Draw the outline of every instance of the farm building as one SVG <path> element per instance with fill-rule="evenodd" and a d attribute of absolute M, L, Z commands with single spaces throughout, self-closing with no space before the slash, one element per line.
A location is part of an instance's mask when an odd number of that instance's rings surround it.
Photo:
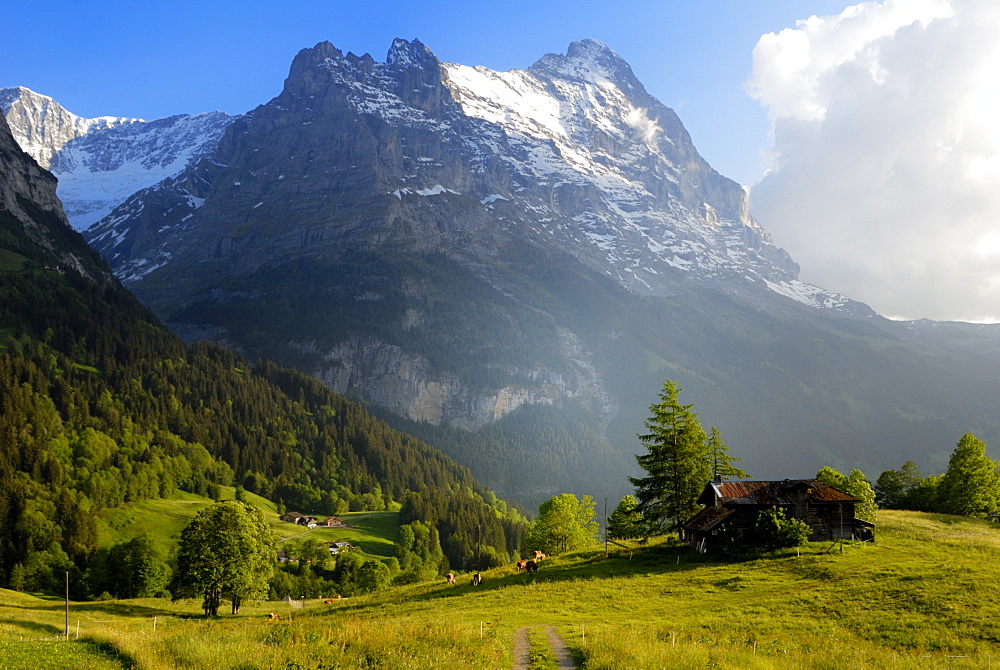
<path fill-rule="evenodd" d="M 320 524 L 326 527 L 335 527 L 344 528 L 351 527 L 337 516 L 329 516 L 324 519 Z"/>
<path fill-rule="evenodd" d="M 725 532 L 740 538 L 752 533 L 759 511 L 778 506 L 789 518 L 800 519 L 812 528 L 811 541 L 846 539 L 873 539 L 875 524 L 855 518 L 855 506 L 859 500 L 818 480 L 787 479 L 778 481 L 714 481 L 707 484 L 697 502 L 706 507 L 684 525 L 684 540 L 692 546 L 702 550 L 712 547 L 714 538 Z"/>
<path fill-rule="evenodd" d="M 353 551 L 354 547 L 349 542 L 343 541 L 335 541 L 327 543 L 330 553 L 333 555 L 343 552 Z"/>
<path fill-rule="evenodd" d="M 298 512 L 288 512 L 280 517 L 281 520 L 287 522 L 310 527 L 315 527 L 316 523 L 316 517 L 308 516 Z"/>

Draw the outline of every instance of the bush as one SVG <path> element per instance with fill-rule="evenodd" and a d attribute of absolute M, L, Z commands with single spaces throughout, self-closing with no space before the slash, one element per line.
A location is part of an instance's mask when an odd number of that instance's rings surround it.
<path fill-rule="evenodd" d="M 784 511 L 776 507 L 760 511 L 754 526 L 752 544 L 755 548 L 765 551 L 798 546 L 806 542 L 811 533 L 810 527 L 804 522 L 800 520 L 786 517 Z"/>

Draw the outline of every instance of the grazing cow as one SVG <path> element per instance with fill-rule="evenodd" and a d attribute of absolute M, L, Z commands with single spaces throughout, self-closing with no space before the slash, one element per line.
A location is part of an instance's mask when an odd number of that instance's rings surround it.
<path fill-rule="evenodd" d="M 526 569 L 526 567 L 527 561 L 523 560 L 519 560 L 516 566 L 517 572 L 520 572 Z"/>
<path fill-rule="evenodd" d="M 272 612 L 268 614 L 267 618 L 272 621 L 275 620 L 280 620 L 280 615 Z"/>
<path fill-rule="evenodd" d="M 537 562 L 541 561 L 547 558 L 546 554 L 539 550 L 535 550 L 534 553 L 534 560 Z"/>
<path fill-rule="evenodd" d="M 534 560 L 528 560 L 526 563 L 526 571 L 529 573 L 536 573 L 538 570 L 538 563 Z"/>
<path fill-rule="evenodd" d="M 450 584 L 455 584 L 455 577 L 454 573 L 450 572 L 446 575 L 447 583 Z"/>
<path fill-rule="evenodd" d="M 476 586 L 481 585 L 483 582 L 482 578 L 480 573 L 476 573 L 472 578 L 471 585 Z"/>

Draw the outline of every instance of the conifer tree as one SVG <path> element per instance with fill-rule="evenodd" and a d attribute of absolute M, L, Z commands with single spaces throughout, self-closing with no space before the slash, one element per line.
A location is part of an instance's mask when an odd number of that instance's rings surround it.
<path fill-rule="evenodd" d="M 649 406 L 652 416 L 645 421 L 646 433 L 637 436 L 648 451 L 636 457 L 639 464 L 647 473 L 646 477 L 628 479 L 636 488 L 636 495 L 648 532 L 679 531 L 684 521 L 696 511 L 696 501 L 712 474 L 708 453 L 706 435 L 690 405 L 681 405 L 678 400 L 679 389 L 675 383 L 668 379 L 664 383 L 658 402 Z"/>
<path fill-rule="evenodd" d="M 733 462 L 742 462 L 743 459 L 729 455 L 729 447 L 722 441 L 721 436 L 717 428 L 712 426 L 707 443 L 708 458 L 711 464 L 711 474 L 713 478 L 720 478 L 724 480 L 733 478 L 744 479 L 751 477 L 747 472 L 735 466 Z"/>
<path fill-rule="evenodd" d="M 607 530 L 609 538 L 618 539 L 638 538 L 644 534 L 644 526 L 642 514 L 638 510 L 638 502 L 633 495 L 625 495 L 607 520 Z"/>

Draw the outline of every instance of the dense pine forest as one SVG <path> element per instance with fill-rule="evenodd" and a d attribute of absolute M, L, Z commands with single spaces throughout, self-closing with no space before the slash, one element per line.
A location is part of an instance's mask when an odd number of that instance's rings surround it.
<path fill-rule="evenodd" d="M 119 284 L 60 215 L 19 197 L 18 202 L 32 217 L 34 226 L 0 207 L 0 583 L 8 586 L 12 574 L 29 589 L 57 588 L 64 570 L 84 577 L 97 550 L 96 514 L 124 502 L 167 496 L 179 489 L 217 499 L 220 486 L 237 485 L 294 509 L 319 513 L 386 509 L 406 501 L 407 521 L 433 522 L 450 561 L 466 561 L 485 554 L 506 560 L 523 533 L 523 517 L 475 481 L 468 470 L 424 443 L 389 426 L 306 375 L 265 362 L 251 363 L 217 344 L 185 345 Z M 72 258 L 74 267 L 59 266 Z"/>

